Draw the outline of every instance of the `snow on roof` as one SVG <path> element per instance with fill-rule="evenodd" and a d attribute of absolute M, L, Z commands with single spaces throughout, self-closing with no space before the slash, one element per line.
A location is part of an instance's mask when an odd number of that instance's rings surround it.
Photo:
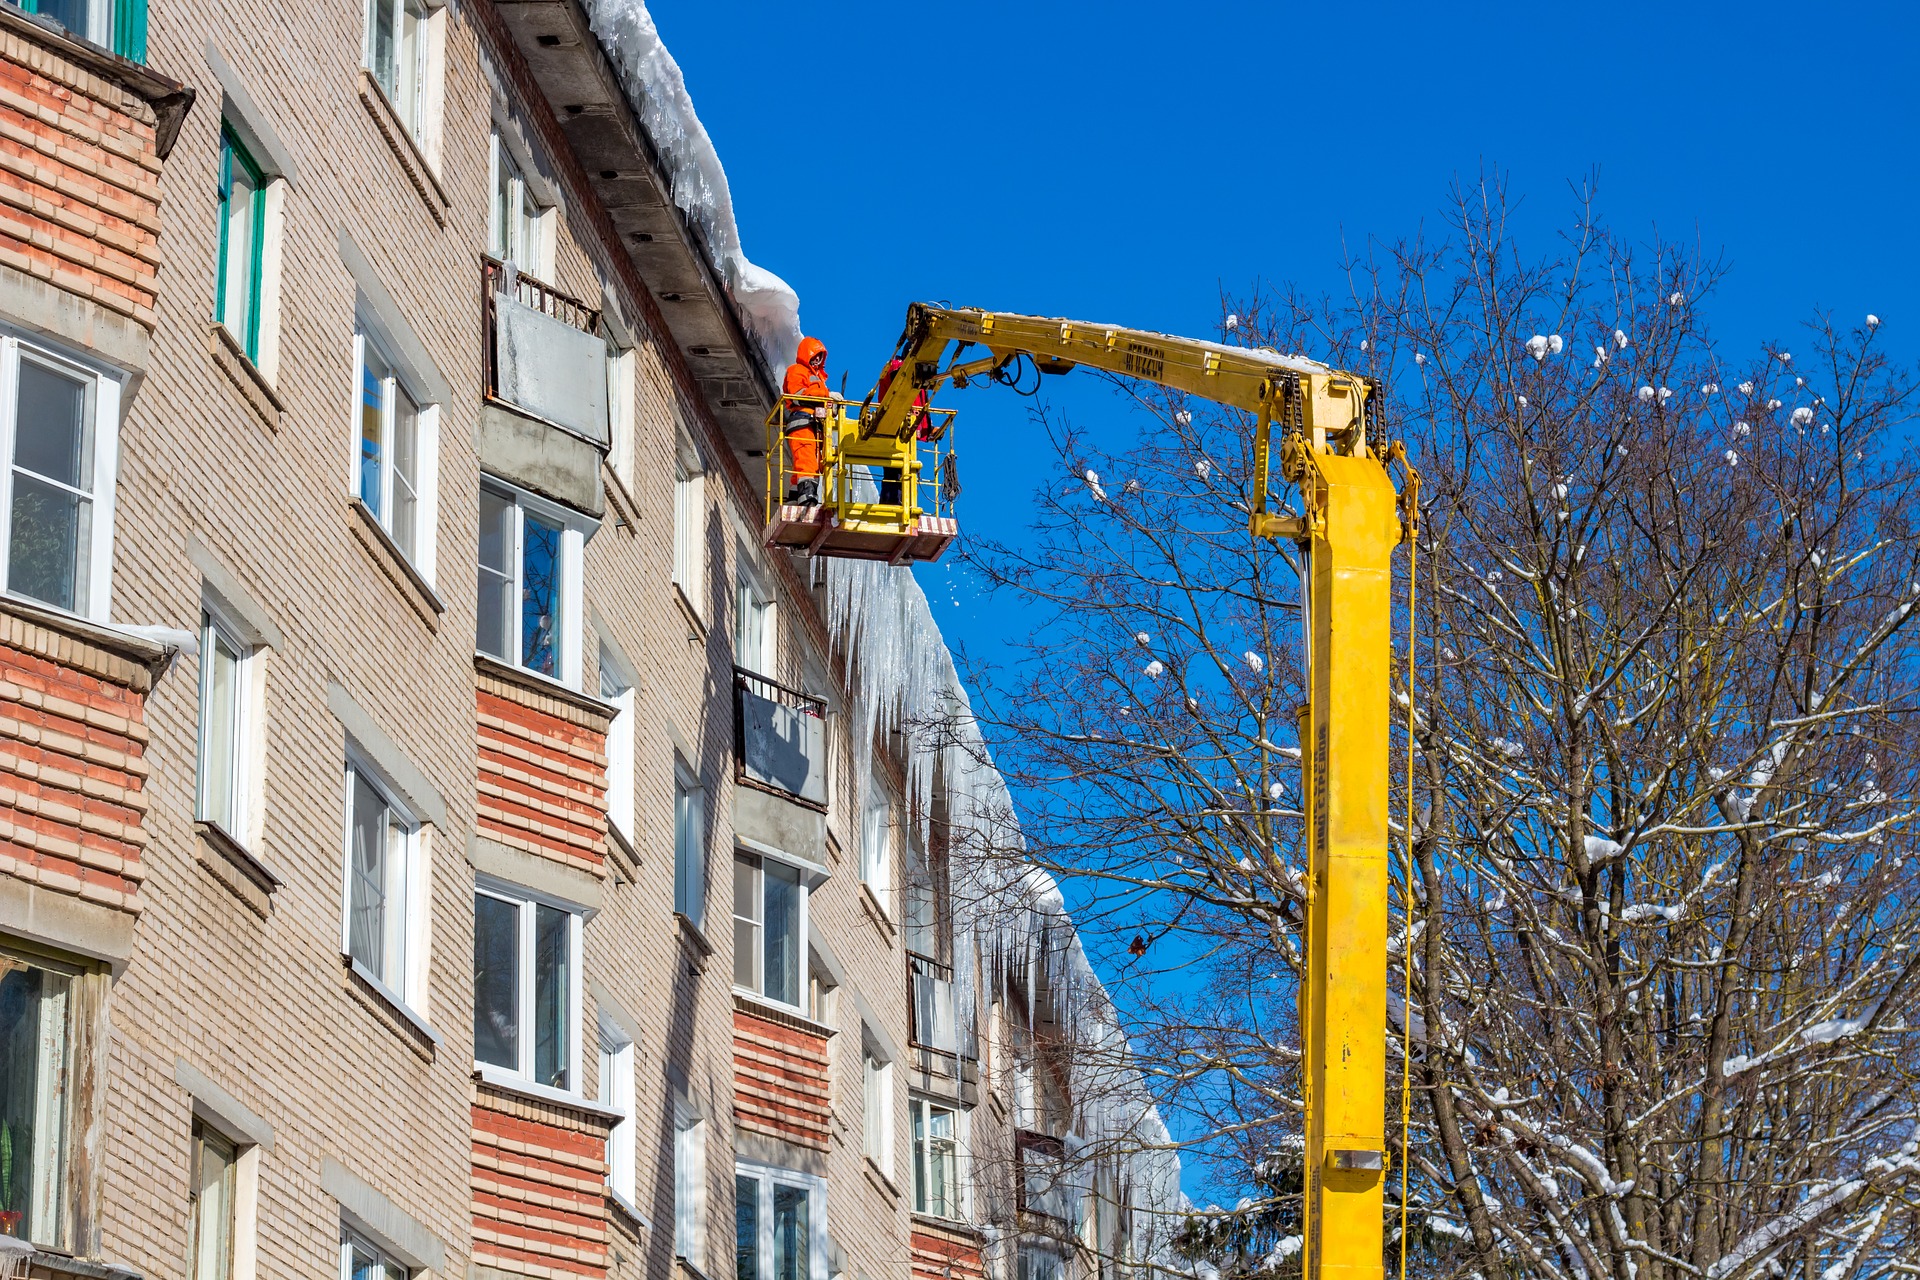
<path fill-rule="evenodd" d="M 692 221 L 746 327 L 775 372 L 791 361 L 801 335 L 798 296 L 781 278 L 751 262 L 744 253 L 726 175 L 712 141 L 697 114 L 679 66 L 663 43 L 644 0 L 584 0 L 592 29 L 612 59 L 633 109 L 667 168 L 674 202 Z"/>

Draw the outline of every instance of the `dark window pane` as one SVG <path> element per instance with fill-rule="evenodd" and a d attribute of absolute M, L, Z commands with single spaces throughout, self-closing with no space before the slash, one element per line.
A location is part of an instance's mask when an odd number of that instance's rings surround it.
<path fill-rule="evenodd" d="M 18 471 L 14 474 L 9 539 L 8 589 L 69 611 L 85 607 L 88 559 L 90 555 L 92 501 Z"/>
<path fill-rule="evenodd" d="M 759 1201 L 760 1185 L 758 1179 L 736 1175 L 736 1280 L 759 1280 Z"/>
<path fill-rule="evenodd" d="M 535 1081 L 557 1088 L 568 1089 L 572 1065 L 569 1011 L 571 980 L 571 916 L 566 912 L 546 906 L 535 907 L 535 1002 L 536 1048 Z"/>
<path fill-rule="evenodd" d="M 474 1016 L 475 1056 L 479 1061 L 514 1070 L 519 1070 L 519 1041 L 518 1018 L 519 963 L 518 906 L 488 895 L 475 894 L 475 1011 Z"/>
<path fill-rule="evenodd" d="M 800 992 L 800 884 L 797 870 L 769 861 L 763 867 L 765 924 L 764 994 L 773 999 L 797 1006 Z"/>
<path fill-rule="evenodd" d="M 773 1280 L 807 1280 L 809 1273 L 808 1207 L 809 1195 L 807 1189 L 775 1183 L 773 1190 Z"/>
<path fill-rule="evenodd" d="M 509 659 L 508 638 L 511 633 L 512 550 L 514 507 L 511 501 L 484 487 L 480 494 L 477 649 L 503 659 Z"/>
<path fill-rule="evenodd" d="M 63 1199 L 57 1198 L 50 1204 L 36 1203 L 35 1184 L 58 1183 L 65 1177 L 66 1106 L 69 1060 L 69 977 L 33 966 L 0 952 L 0 1133 L 6 1133 L 10 1158 L 0 1164 L 0 1233 L 50 1245 L 61 1245 Z"/>
<path fill-rule="evenodd" d="M 352 807 L 349 830 L 349 954 L 374 974 L 384 978 L 384 945 L 387 934 L 387 848 L 388 812 L 382 796 L 357 772 L 352 774 Z"/>
<path fill-rule="evenodd" d="M 523 520 L 522 614 L 522 666 L 550 675 L 557 674 L 557 633 L 561 603 L 561 529 L 527 512 Z"/>
<path fill-rule="evenodd" d="M 92 435 L 86 413 L 87 383 L 24 358 L 19 364 L 18 419 L 15 464 L 54 482 L 86 491 L 92 491 Z"/>

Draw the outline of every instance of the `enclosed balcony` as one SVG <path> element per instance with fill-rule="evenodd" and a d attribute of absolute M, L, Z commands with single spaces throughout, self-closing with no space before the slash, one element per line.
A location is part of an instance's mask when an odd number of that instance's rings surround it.
<path fill-rule="evenodd" d="M 736 714 L 736 781 L 744 786 L 768 792 L 824 814 L 827 806 L 826 765 L 826 709 L 824 701 L 754 672 L 735 667 Z"/>
<path fill-rule="evenodd" d="M 958 1054 L 961 1048 L 957 1017 L 953 967 L 926 956 L 910 953 L 908 959 L 910 1010 L 910 1038 L 913 1045 L 949 1054 Z"/>

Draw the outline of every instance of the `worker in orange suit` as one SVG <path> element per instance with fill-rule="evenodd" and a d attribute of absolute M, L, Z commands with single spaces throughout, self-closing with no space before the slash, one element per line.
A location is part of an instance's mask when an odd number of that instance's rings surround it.
<path fill-rule="evenodd" d="M 783 396 L 816 399 L 822 403 L 788 402 L 784 426 L 790 485 L 783 502 L 817 506 L 820 499 L 820 479 L 827 410 L 824 402 L 829 394 L 826 372 L 827 347 L 818 339 L 808 335 L 800 340 L 794 362 L 786 369 L 782 386 Z"/>

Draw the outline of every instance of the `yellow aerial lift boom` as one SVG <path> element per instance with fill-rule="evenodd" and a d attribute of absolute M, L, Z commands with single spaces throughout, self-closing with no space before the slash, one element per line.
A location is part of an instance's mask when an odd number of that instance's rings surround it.
<path fill-rule="evenodd" d="M 1299 998 L 1305 1099 L 1305 1274 L 1308 1280 L 1377 1280 L 1382 1276 L 1384 1188 L 1388 1162 L 1384 1117 L 1388 868 L 1389 684 L 1392 550 L 1413 535 L 1418 496 L 1401 503 L 1388 473 L 1399 461 L 1413 491 L 1417 481 L 1400 446 L 1381 439 L 1381 389 L 1376 382 L 1302 357 L 1075 321 L 914 304 L 888 378 L 861 405 L 834 404 L 835 448 L 854 463 L 913 478 L 925 470 L 917 454 L 951 429 L 929 402 L 941 387 L 986 377 L 1004 382 L 1022 357 L 1046 374 L 1084 366 L 1161 385 L 1246 411 L 1256 417 L 1255 468 L 1249 530 L 1255 537 L 1294 539 L 1302 550 L 1308 660 L 1307 694 L 1300 725 L 1308 852 L 1307 977 Z M 1300 490 L 1299 517 L 1268 511 L 1269 467 L 1275 462 L 1281 478 Z M 919 536 L 915 500 L 901 497 L 894 526 L 869 536 L 900 546 Z M 770 492 L 769 545 L 796 544 L 775 534 L 785 511 Z M 873 554 L 859 549 L 842 552 L 823 539 L 814 548 L 824 554 Z M 833 524 L 841 516 L 828 510 L 815 518 Z"/>

